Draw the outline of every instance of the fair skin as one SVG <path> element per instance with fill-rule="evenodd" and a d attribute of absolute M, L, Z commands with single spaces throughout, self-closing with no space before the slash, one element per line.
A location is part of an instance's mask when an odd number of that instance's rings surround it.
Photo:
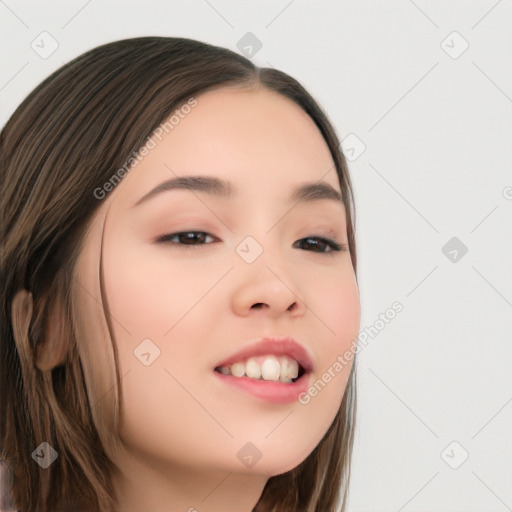
<path fill-rule="evenodd" d="M 348 249 L 344 205 L 329 198 L 292 204 L 287 200 L 295 187 L 306 182 L 324 182 L 340 193 L 340 185 L 328 147 L 312 119 L 290 100 L 265 89 L 224 88 L 197 96 L 198 105 L 170 131 L 106 198 L 95 217 L 75 270 L 83 315 L 87 317 L 104 299 L 107 304 L 122 377 L 120 432 L 125 448 L 117 456 L 118 473 L 113 477 L 119 512 L 180 512 L 249 512 L 255 506 L 269 477 L 288 471 L 300 464 L 319 443 L 339 409 L 350 370 L 348 365 L 309 403 L 273 404 L 221 381 L 213 370 L 216 364 L 240 349 L 247 341 L 266 336 L 289 335 L 302 344 L 315 364 L 310 383 L 318 379 L 357 338 L 360 317 L 358 289 Z M 158 185 L 177 176 L 207 176 L 230 181 L 238 194 L 230 198 L 195 190 L 174 190 L 161 192 L 135 206 L 139 200 Z M 93 333 L 94 319 L 87 323 L 88 341 L 98 355 L 94 365 L 98 384 L 106 394 L 110 388 L 101 379 L 108 369 L 103 353 L 104 333 Z M 249 235 L 264 249 L 261 255 L 249 265 L 235 249 Z M 133 352 L 147 338 L 160 350 L 160 356 L 146 367 Z M 249 441 L 261 452 L 261 459 L 251 467 L 242 464 L 236 453 Z M 184 232 L 198 232 L 193 250 L 183 236 L 157 244 L 158 236 Z M 102 300 L 96 285 L 100 243 L 105 296 Z M 328 252 L 330 246 L 310 237 L 324 237 L 345 244 L 345 250 Z"/>

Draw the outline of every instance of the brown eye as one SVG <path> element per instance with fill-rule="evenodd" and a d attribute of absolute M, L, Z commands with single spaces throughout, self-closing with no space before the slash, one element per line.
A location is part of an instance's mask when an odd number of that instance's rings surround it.
<path fill-rule="evenodd" d="M 207 233 L 199 231 L 190 231 L 186 232 L 181 232 L 170 234 L 166 234 L 161 236 L 157 238 L 156 243 L 164 243 L 179 246 L 185 246 L 185 248 L 195 248 L 202 245 L 208 245 L 205 241 L 208 237 L 213 240 L 213 237 Z"/>
<path fill-rule="evenodd" d="M 344 246 L 341 244 L 339 244 L 333 240 L 320 237 L 308 237 L 298 241 L 297 243 L 300 244 L 300 248 L 314 252 L 325 253 L 329 253 L 333 251 L 337 252 L 343 250 Z"/>

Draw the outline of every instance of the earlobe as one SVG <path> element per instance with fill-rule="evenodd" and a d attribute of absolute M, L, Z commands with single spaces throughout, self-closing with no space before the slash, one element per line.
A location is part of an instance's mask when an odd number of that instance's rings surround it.
<path fill-rule="evenodd" d="M 65 321 L 64 310 L 59 300 L 53 302 L 46 325 L 43 326 L 44 338 L 34 349 L 29 339 L 29 330 L 33 314 L 33 300 L 32 293 L 24 289 L 20 289 L 15 295 L 12 302 L 12 318 L 13 332 L 20 355 L 28 356 L 41 371 L 48 371 L 65 362 L 67 355 L 68 338 L 69 334 Z"/>

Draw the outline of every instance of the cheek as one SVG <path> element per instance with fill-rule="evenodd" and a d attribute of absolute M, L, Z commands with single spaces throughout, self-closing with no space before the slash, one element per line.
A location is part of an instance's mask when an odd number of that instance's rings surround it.
<path fill-rule="evenodd" d="M 189 264 L 185 273 L 182 266 L 173 262 L 170 252 L 163 247 L 158 249 L 140 244 L 129 247 L 125 244 L 114 241 L 104 252 L 105 281 L 108 292 L 107 297 L 112 316 L 135 338 L 140 339 L 155 337 L 160 338 L 170 330 L 204 294 L 208 274 L 203 267 L 195 269 Z"/>
<path fill-rule="evenodd" d="M 320 339 L 321 348 L 317 346 L 317 352 L 320 356 L 310 391 L 304 401 L 325 414 L 333 418 L 342 399 L 354 360 L 356 344 L 360 326 L 360 300 L 358 287 L 353 270 L 348 268 L 341 273 L 338 280 L 324 283 L 315 313 L 321 321 L 317 331 L 325 333 Z"/>
<path fill-rule="evenodd" d="M 350 345 L 350 343 L 357 338 L 360 325 L 360 300 L 358 286 L 353 272 L 351 268 L 345 267 L 337 277 L 327 280 L 318 287 L 319 291 L 315 298 L 318 304 L 317 308 L 319 320 L 323 321 L 325 325 L 326 339 L 331 340 L 329 344 L 329 348 L 340 350 Z"/>
<path fill-rule="evenodd" d="M 157 248 L 148 244 L 117 240 L 112 235 L 110 244 L 104 251 L 105 287 L 108 304 L 112 318 L 113 335 L 117 346 L 121 375 L 131 372 L 125 384 L 126 398 L 135 401 L 139 394 L 150 385 L 169 392 L 168 396 L 179 396 L 182 391 L 163 370 L 167 369 L 181 382 L 186 382 L 189 388 L 200 379 L 191 369 L 190 361 L 204 361 L 204 342 L 211 334 L 210 329 L 217 319 L 211 309 L 210 296 L 205 297 L 206 293 L 219 278 L 219 269 L 214 268 L 210 271 L 202 266 L 191 264 L 183 265 L 183 261 L 173 261 L 171 250 L 162 246 Z M 159 404 L 154 403 L 154 410 L 160 410 Z M 198 365 L 197 371 L 203 370 L 203 366 Z M 149 362 L 149 366 L 144 366 L 144 362 Z M 151 401 L 159 398 L 152 396 Z"/>

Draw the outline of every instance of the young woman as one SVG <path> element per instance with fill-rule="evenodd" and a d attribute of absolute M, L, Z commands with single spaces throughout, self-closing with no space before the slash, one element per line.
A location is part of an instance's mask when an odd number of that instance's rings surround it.
<path fill-rule="evenodd" d="M 88 511 L 207 512 L 333 512 L 346 507 L 356 403 L 353 342 L 357 337 L 360 317 L 353 218 L 353 201 L 347 166 L 334 130 L 319 106 L 297 81 L 277 69 L 261 68 L 229 50 L 183 38 L 146 37 L 113 42 L 89 51 L 62 67 L 35 88 L 10 118 L 2 132 L 2 294 L 0 352 L 1 404 L 0 455 L 9 471 L 12 507 L 22 512 Z"/>

